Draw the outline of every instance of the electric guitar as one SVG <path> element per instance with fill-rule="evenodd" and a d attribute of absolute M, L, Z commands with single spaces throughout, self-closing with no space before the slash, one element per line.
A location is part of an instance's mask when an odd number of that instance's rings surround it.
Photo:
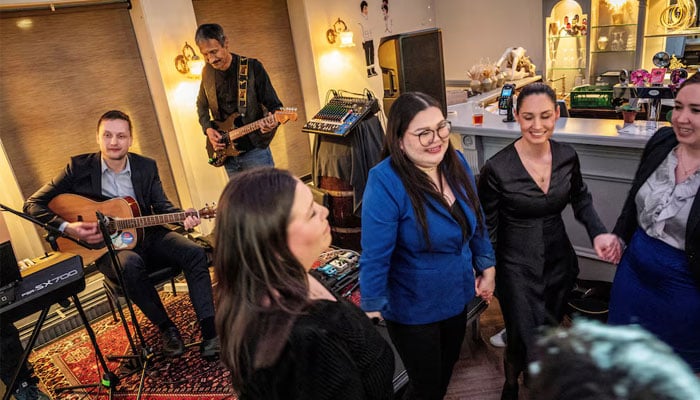
<path fill-rule="evenodd" d="M 115 250 L 132 249 L 143 236 L 143 227 L 181 222 L 191 215 L 206 219 L 215 217 L 216 211 L 213 207 L 208 206 L 198 211 L 190 212 L 186 211 L 173 213 L 141 216 L 137 202 L 132 197 L 115 198 L 104 201 L 97 201 L 75 194 L 60 194 L 52 199 L 48 205 L 50 210 L 67 221 L 78 221 L 93 222 L 97 221 L 96 211 L 100 211 L 106 218 L 106 225 Z M 92 244 L 90 248 L 86 248 L 68 239 L 58 237 L 57 242 L 61 251 L 81 255 L 85 266 L 93 262 L 107 252 L 105 242 Z"/>
<path fill-rule="evenodd" d="M 278 110 L 273 114 L 267 116 L 261 119 L 237 128 L 234 120 L 239 116 L 238 112 L 233 114 L 223 121 L 214 121 L 218 130 L 222 136 L 220 140 L 226 147 L 221 150 L 215 150 L 208 138 L 206 138 L 206 147 L 209 158 L 208 163 L 217 167 L 221 167 L 229 156 L 238 156 L 241 152 L 235 146 L 233 141 L 261 128 L 262 121 L 272 122 L 276 121 L 281 124 L 283 124 L 290 120 L 297 121 L 297 108 L 283 108 Z"/>

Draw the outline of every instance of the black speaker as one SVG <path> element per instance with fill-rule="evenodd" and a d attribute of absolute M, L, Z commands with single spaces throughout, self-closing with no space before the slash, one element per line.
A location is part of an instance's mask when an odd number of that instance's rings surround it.
<path fill-rule="evenodd" d="M 441 30 L 436 28 L 390 36 L 381 39 L 378 50 L 378 60 L 382 73 L 384 92 L 384 110 L 388 113 L 392 104 L 400 94 L 413 91 L 423 92 L 437 99 L 442 106 L 442 111 L 446 116 L 447 108 Z"/>

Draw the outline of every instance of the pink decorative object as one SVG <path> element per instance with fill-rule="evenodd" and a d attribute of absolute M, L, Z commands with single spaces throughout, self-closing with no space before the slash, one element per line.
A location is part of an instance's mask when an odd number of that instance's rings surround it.
<path fill-rule="evenodd" d="M 638 86 L 645 86 L 646 83 L 650 82 L 651 74 L 647 70 L 643 69 L 639 69 L 631 72 L 630 77 L 630 81 L 633 85 Z"/>
<path fill-rule="evenodd" d="M 651 72 L 651 76 L 650 81 L 651 84 L 661 84 L 663 83 L 666 71 L 666 68 L 653 68 Z"/>

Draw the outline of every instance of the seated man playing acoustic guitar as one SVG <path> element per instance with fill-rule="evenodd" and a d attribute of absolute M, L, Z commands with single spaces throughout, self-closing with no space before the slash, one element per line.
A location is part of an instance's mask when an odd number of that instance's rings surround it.
<path fill-rule="evenodd" d="M 128 151 L 133 142 L 132 127 L 130 117 L 121 111 L 111 110 L 102 115 L 98 121 L 96 138 L 101 152 L 75 156 L 61 173 L 50 182 L 42 187 L 25 202 L 24 211 L 72 236 L 92 244 L 103 244 L 103 238 L 95 216 L 97 208 L 80 210 L 81 214 L 62 211 L 71 207 L 53 200 L 68 193 L 109 202 L 123 200 L 106 200 L 129 197 L 135 199 L 142 215 L 159 215 L 181 211 L 168 200 L 163 189 L 155 161 Z M 145 228 L 146 235 L 139 242 L 132 236 L 132 248 L 117 250 L 117 256 L 122 268 L 126 293 L 152 323 L 158 327 L 162 335 L 164 356 L 176 357 L 184 353 L 185 348 L 179 331 L 167 314 L 158 294 L 148 278 L 149 269 L 166 264 L 179 267 L 184 273 L 188 285 L 190 298 L 200 325 L 202 340 L 200 350 L 203 357 L 208 358 L 216 356 L 219 351 L 219 341 L 215 331 L 213 298 L 207 258 L 203 248 L 177 233 L 160 226 Z M 96 261 L 101 272 L 113 281 L 117 281 L 109 256 L 105 255 Z M 195 209 L 189 209 L 185 214 L 183 225 L 187 229 L 197 226 L 201 221 Z M 121 240 L 122 245 L 130 240 Z"/>

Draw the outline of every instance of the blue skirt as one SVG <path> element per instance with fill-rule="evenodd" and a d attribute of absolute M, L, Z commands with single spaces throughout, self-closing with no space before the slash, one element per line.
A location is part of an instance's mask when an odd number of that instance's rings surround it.
<path fill-rule="evenodd" d="M 684 252 L 648 235 L 639 228 L 635 233 L 618 266 L 612 288 L 608 322 L 615 325 L 638 324 L 654 334 L 673 348 L 675 352 L 688 363 L 695 372 L 700 371 L 700 289 L 691 276 L 687 256 Z"/>

